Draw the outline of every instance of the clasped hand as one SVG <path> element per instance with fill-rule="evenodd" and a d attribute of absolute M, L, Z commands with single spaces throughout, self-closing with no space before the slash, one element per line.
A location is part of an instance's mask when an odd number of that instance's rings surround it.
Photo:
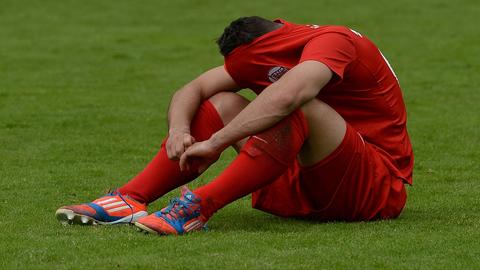
<path fill-rule="evenodd" d="M 192 169 L 196 169 L 199 173 L 203 173 L 211 164 L 218 160 L 223 149 L 220 147 L 214 145 L 211 139 L 205 141 L 197 142 L 195 140 L 188 132 L 170 132 L 166 145 L 167 155 L 170 160 L 179 160 L 180 169 L 183 171 Z"/>

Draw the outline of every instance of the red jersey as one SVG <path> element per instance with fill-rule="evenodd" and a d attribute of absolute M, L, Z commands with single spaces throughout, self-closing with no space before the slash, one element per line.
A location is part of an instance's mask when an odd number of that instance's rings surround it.
<path fill-rule="evenodd" d="M 275 21 L 283 24 L 283 26 L 256 39 L 252 42 L 238 47 L 225 57 L 225 67 L 227 71 L 240 87 L 249 88 L 258 94 L 269 85 L 279 79 L 283 74 L 296 65 L 307 60 L 313 60 L 321 62 L 330 68 L 334 75 L 330 81 L 320 92 L 317 97 L 337 111 L 344 119 L 360 133 L 365 141 L 375 145 L 388 161 L 393 173 L 410 184 L 412 183 L 413 153 L 406 126 L 406 111 L 400 87 L 397 78 L 387 61 L 375 45 L 364 36 L 346 27 L 334 26 L 299 25 L 280 20 Z"/>

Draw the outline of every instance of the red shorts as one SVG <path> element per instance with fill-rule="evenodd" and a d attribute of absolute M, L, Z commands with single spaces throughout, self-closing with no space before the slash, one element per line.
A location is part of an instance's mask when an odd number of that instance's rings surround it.
<path fill-rule="evenodd" d="M 402 210 L 406 202 L 406 192 L 403 179 L 397 176 L 397 171 L 386 154 L 371 144 L 364 142 L 360 134 L 347 124 L 346 134 L 341 144 L 327 157 L 313 166 L 301 167 L 297 161 L 290 167 L 286 173 L 269 185 L 257 191 L 252 194 L 252 207 L 280 216 L 289 217 L 314 218 L 320 220 L 340 220 L 353 221 L 396 218 Z"/>

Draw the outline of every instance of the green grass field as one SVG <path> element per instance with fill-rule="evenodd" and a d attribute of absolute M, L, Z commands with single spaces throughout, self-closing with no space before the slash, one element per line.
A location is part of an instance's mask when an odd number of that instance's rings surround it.
<path fill-rule="evenodd" d="M 477 0 L 373 1 L 198 1 L 54 1 L 0 0 L 0 269 L 105 268 L 220 269 L 480 269 L 480 91 L 480 33 L 478 29 L 480 6 Z M 87 202 L 99 196 L 108 188 L 119 186 L 140 171 L 156 152 L 166 132 L 166 109 L 173 91 L 204 70 L 223 63 L 214 41 L 232 19 L 246 15 L 259 15 L 272 18 L 280 17 L 297 23 L 338 24 L 347 25 L 368 36 L 380 47 L 392 64 L 401 82 L 409 116 L 409 129 L 416 156 L 414 186 L 409 188 L 409 202 L 398 220 L 363 223 L 320 223 L 282 219 L 251 209 L 248 197 L 231 204 L 217 214 L 209 223 L 210 230 L 181 237 L 161 237 L 139 233 L 129 226 L 99 227 L 61 226 L 53 216 L 60 205 Z M 195 187 L 210 180 L 234 157 L 231 151 L 225 154 L 220 163 L 190 185 Z M 150 206 L 150 210 L 158 210 L 179 193 L 174 191 Z"/>

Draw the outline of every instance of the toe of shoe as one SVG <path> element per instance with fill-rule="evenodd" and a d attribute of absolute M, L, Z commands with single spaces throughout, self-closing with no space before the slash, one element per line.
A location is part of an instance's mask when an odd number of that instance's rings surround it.
<path fill-rule="evenodd" d="M 150 215 L 150 216 L 145 217 L 141 218 L 135 222 L 135 225 L 141 229 L 146 231 L 148 232 L 155 233 L 163 235 L 168 235 L 172 234 L 174 235 L 178 234 L 177 230 L 174 228 L 164 220 L 161 218 Z"/>

